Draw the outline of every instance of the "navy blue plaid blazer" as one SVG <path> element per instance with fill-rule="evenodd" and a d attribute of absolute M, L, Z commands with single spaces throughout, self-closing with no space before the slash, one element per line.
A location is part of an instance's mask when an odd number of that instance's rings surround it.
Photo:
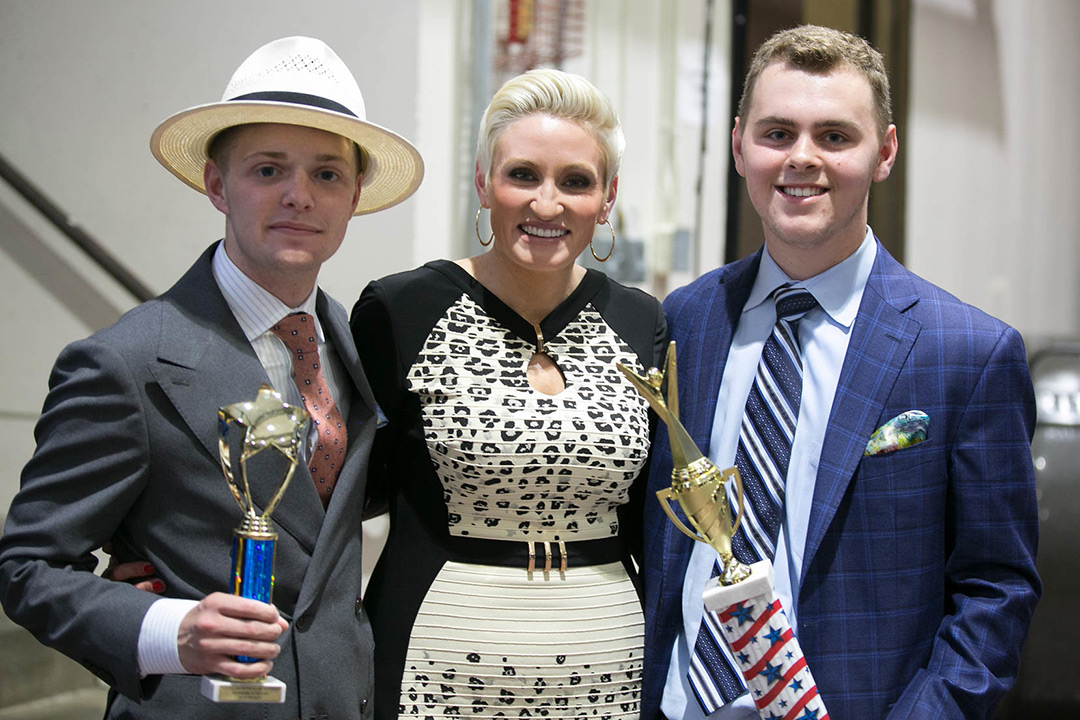
<path fill-rule="evenodd" d="M 1015 678 L 1021 648 L 1041 587 L 1035 568 L 1038 527 L 1034 473 L 1030 447 L 1035 417 L 1034 398 L 1023 342 L 1017 331 L 904 269 L 879 243 L 842 370 L 819 463 L 798 596 L 799 639 L 831 718 L 988 718 Z M 760 253 L 721 268 L 672 293 L 664 303 L 672 339 L 677 342 L 681 422 L 707 455 L 718 392 L 734 330 L 756 275 Z M 683 577 L 693 544 L 664 517 L 657 501 L 648 501 L 645 513 L 644 581 L 646 626 L 643 719 L 656 719 L 675 636 L 680 626 Z M 927 441 L 890 454 L 862 458 L 870 434 L 885 422 L 907 410 L 922 410 L 931 417 Z M 658 429 L 648 488 L 654 492 L 670 484 L 672 460 L 666 431 Z"/>

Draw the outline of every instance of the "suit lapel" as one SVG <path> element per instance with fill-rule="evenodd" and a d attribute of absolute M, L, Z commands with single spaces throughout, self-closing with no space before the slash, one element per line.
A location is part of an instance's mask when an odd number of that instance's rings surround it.
<path fill-rule="evenodd" d="M 268 381 L 265 371 L 227 305 L 213 277 L 211 263 L 215 246 L 212 246 L 163 298 L 161 330 L 157 348 L 157 360 L 149 369 L 164 392 L 191 430 L 214 459 L 218 458 L 217 412 L 219 407 L 254 397 L 260 384 Z"/>
<path fill-rule="evenodd" d="M 709 454 L 718 394 L 734 333 L 744 305 L 753 285 L 760 259 L 760 251 L 752 257 L 721 270 L 714 291 L 701 293 L 690 301 L 694 306 L 686 311 L 693 314 L 687 329 L 677 334 L 680 389 L 680 408 L 684 416 L 681 420 L 694 441 L 705 455 Z"/>
<path fill-rule="evenodd" d="M 324 328 L 349 376 L 349 384 L 339 390 L 352 393 L 348 417 L 346 421 L 348 443 L 345 461 L 334 491 L 329 510 L 336 505 L 347 504 L 352 512 L 362 507 L 362 497 L 354 497 L 354 491 L 361 474 L 357 467 L 365 463 L 367 455 L 367 444 L 362 436 L 365 425 L 375 417 L 375 402 L 372 391 L 363 372 L 344 308 L 328 298 L 320 291 L 318 303 L 318 311 Z"/>
<path fill-rule="evenodd" d="M 755 278 L 760 259 L 760 251 L 754 256 L 720 269 L 715 276 L 715 284 L 708 283 L 682 299 L 682 304 L 671 312 L 672 339 L 676 342 L 679 384 L 680 420 L 702 453 L 708 457 L 719 389 L 735 328 Z M 663 552 L 667 577 L 681 588 L 682 578 L 693 548 L 693 541 L 667 520 L 663 520 Z M 686 522 L 679 507 L 675 512 Z"/>
<path fill-rule="evenodd" d="M 364 373 L 344 308 L 320 291 L 317 300 L 317 310 L 325 331 L 332 341 L 340 359 L 351 379 L 354 392 L 354 398 L 348 421 L 350 432 L 373 415 L 376 404 L 372 391 Z"/>
<path fill-rule="evenodd" d="M 268 382 L 261 364 L 230 314 L 228 318 L 236 328 L 220 327 L 215 331 L 190 322 L 170 306 L 165 312 L 174 316 L 164 320 L 157 361 L 150 369 L 161 388 L 189 427 L 213 458 L 218 458 L 218 426 L 216 421 L 219 407 L 254 397 L 261 382 Z M 177 330 L 187 324 L 186 331 Z"/>
<path fill-rule="evenodd" d="M 920 331 L 921 325 L 904 314 L 918 300 L 906 270 L 895 261 L 879 243 L 877 258 L 866 285 L 839 380 L 821 453 L 802 567 L 804 577 L 853 479 L 869 438 L 878 425 L 883 407 Z"/>
<path fill-rule="evenodd" d="M 228 306 L 213 277 L 211 262 L 216 245 L 209 248 L 186 275 L 164 295 L 162 334 L 158 342 L 158 360 L 149 367 L 162 391 L 215 463 L 219 462 L 218 439 L 219 435 L 218 412 L 219 407 L 254 398 L 261 384 L 270 382 L 268 376 Z M 275 526 L 291 535 L 309 552 L 313 550 L 324 513 L 306 466 L 301 464 L 295 471 L 287 491 L 272 517 Z M 250 460 L 248 476 L 253 495 L 261 507 L 274 494 L 287 470 L 286 459 L 268 450 Z M 224 492 L 226 479 L 220 475 L 207 481 L 221 483 Z M 240 467 L 233 466 L 234 473 L 240 474 Z"/>

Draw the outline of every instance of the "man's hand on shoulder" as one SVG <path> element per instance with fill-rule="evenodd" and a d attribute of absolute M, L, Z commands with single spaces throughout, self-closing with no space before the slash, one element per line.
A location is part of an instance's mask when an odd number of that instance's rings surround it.
<path fill-rule="evenodd" d="M 201 675 L 215 673 L 237 678 L 257 678 L 269 672 L 280 648 L 275 641 L 289 626 L 272 605 L 223 593 L 213 593 L 202 600 L 183 618 L 178 635 L 178 646 L 181 663 L 189 673 Z M 261 662 L 245 663 L 236 660 L 237 655 L 258 658 Z"/>

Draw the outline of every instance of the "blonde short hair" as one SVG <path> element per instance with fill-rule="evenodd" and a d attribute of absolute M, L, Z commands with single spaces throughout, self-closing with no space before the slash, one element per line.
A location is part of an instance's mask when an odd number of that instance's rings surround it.
<path fill-rule="evenodd" d="M 534 69 L 510 79 L 495 93 L 482 118 L 478 137 L 477 164 L 490 178 L 496 144 L 501 135 L 510 124 L 529 115 L 542 114 L 577 122 L 596 138 L 604 157 L 605 188 L 609 187 L 613 178 L 617 175 L 625 143 L 620 121 L 610 100 L 588 81 L 577 75 L 553 69 Z"/>
<path fill-rule="evenodd" d="M 750 107 L 757 79 L 767 66 L 775 62 L 781 62 L 793 68 L 814 74 L 825 74 L 840 66 L 848 67 L 867 79 L 872 91 L 875 117 L 880 135 L 884 135 L 892 121 L 892 112 L 890 86 L 883 56 L 861 37 L 831 28 L 813 25 L 803 25 L 778 32 L 765 41 L 754 54 L 744 85 L 738 108 L 738 115 L 745 119 Z"/>

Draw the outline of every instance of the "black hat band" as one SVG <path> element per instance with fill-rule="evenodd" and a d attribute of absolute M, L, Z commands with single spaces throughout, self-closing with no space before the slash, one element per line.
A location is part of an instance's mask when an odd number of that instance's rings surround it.
<path fill-rule="evenodd" d="M 263 91 L 244 95 L 232 98 L 228 101 L 248 101 L 252 100 L 259 101 L 282 102 L 286 103 L 311 106 L 347 115 L 358 119 L 356 115 L 342 104 L 333 101 L 319 96 L 302 93 L 279 91 Z"/>

